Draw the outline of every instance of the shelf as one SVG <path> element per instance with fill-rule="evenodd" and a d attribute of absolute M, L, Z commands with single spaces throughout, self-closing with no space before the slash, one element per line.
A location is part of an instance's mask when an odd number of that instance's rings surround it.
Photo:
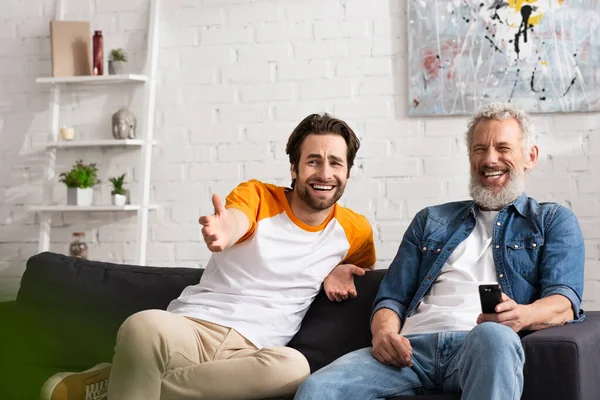
<path fill-rule="evenodd" d="M 65 205 L 59 204 L 57 205 L 39 205 L 31 206 L 29 210 L 34 211 L 60 212 L 77 211 L 136 211 L 142 209 L 142 206 L 138 204 L 131 204 L 123 206 L 107 205 L 97 205 L 85 206 Z M 158 208 L 158 205 L 154 204 L 150 204 L 148 207 L 149 210 L 153 210 Z"/>
<path fill-rule="evenodd" d="M 111 212 L 124 212 L 120 216 L 130 217 L 135 213 L 136 237 L 135 250 L 136 256 L 135 263 L 145 266 L 149 232 L 149 212 L 160 208 L 159 204 L 151 204 L 151 188 L 152 154 L 156 143 L 154 133 L 155 128 L 156 90 L 158 72 L 160 25 L 161 0 L 148 0 L 148 24 L 146 32 L 146 43 L 144 69 L 135 69 L 129 64 L 133 71 L 140 72 L 112 75 L 64 76 L 60 77 L 44 76 L 28 78 L 33 82 L 44 85 L 48 95 L 49 132 L 36 137 L 33 146 L 39 153 L 45 153 L 46 163 L 44 171 L 43 198 L 36 204 L 28 205 L 28 211 L 37 214 L 36 218 L 39 225 L 38 251 L 42 252 L 50 249 L 53 226 L 52 219 L 62 215 L 55 213 L 72 212 L 83 212 L 80 217 L 85 218 L 101 219 L 88 212 L 101 212 L 103 216 Z M 139 152 L 126 163 L 131 166 L 135 165 L 136 176 L 139 175 L 137 194 L 134 198 L 137 203 L 123 206 L 114 206 L 106 196 L 95 199 L 99 203 L 88 206 L 66 205 L 67 198 L 56 198 L 52 196 L 56 183 L 56 163 L 57 154 L 67 149 L 71 152 L 91 151 L 103 153 L 116 152 Z M 78 95 L 82 96 L 104 94 L 108 95 L 114 90 L 121 92 L 134 92 L 136 97 L 143 92 L 143 112 L 138 115 L 138 120 L 144 128 L 140 130 L 137 138 L 119 140 L 114 138 L 111 129 L 101 132 L 78 135 L 71 141 L 63 140 L 59 128 L 63 123 L 61 119 L 61 99 L 65 94 L 75 96 L 74 101 Z M 55 0 L 54 5 L 54 20 L 65 20 L 66 0 Z M 139 10 L 139 16 L 145 15 L 145 10 Z M 132 226 L 135 221 L 128 221 Z"/>
<path fill-rule="evenodd" d="M 149 79 L 146 75 L 130 74 L 124 74 L 120 75 L 111 75 L 89 76 L 54 77 L 37 78 L 35 83 L 56 84 L 103 84 L 126 83 L 141 83 L 145 82 Z"/>
<path fill-rule="evenodd" d="M 77 139 L 70 141 L 62 140 L 54 142 L 51 142 L 46 145 L 46 148 L 71 148 L 94 147 L 107 147 L 130 146 L 141 146 L 145 143 L 143 139 L 126 139 L 120 140 L 116 139 L 102 140 L 78 140 Z M 149 143 L 153 145 L 156 144 L 156 141 L 150 141 Z"/>

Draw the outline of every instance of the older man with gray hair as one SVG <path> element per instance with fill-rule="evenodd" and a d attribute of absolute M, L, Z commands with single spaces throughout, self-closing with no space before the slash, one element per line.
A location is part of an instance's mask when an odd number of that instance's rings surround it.
<path fill-rule="evenodd" d="M 454 202 L 426 208 L 418 213 L 405 233 L 396 257 L 390 266 L 375 298 L 371 324 L 372 346 L 348 354 L 314 374 L 302 384 L 295 399 L 378 399 L 438 392 L 462 393 L 462 400 L 496 399 L 501 400 L 519 399 L 523 389 L 524 354 L 518 333 L 581 321 L 585 317 L 580 307 L 583 289 L 584 243 L 577 219 L 570 210 L 555 203 L 538 203 L 524 193 L 526 173 L 539 161 L 535 130 L 528 115 L 511 104 L 495 103 L 478 112 L 469 123 L 466 138 L 470 163 L 470 201 Z M 500 285 L 501 301 L 484 314 L 480 305 L 479 286 Z"/>

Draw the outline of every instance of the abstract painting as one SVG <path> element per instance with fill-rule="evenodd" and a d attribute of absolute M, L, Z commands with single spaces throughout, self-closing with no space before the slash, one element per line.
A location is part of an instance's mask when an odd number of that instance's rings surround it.
<path fill-rule="evenodd" d="M 484 105 L 497 101 L 510 102 L 531 113 L 554 112 L 586 112 L 600 110 L 600 0 L 408 0 L 409 62 L 409 115 L 453 115 L 470 114 Z"/>

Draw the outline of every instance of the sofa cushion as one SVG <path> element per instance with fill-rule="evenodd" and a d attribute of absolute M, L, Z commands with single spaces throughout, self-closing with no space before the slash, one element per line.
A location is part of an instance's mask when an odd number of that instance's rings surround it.
<path fill-rule="evenodd" d="M 371 342 L 370 326 L 369 322 L 373 301 L 386 270 L 368 271 L 363 277 L 355 276 L 355 284 L 358 296 L 340 303 L 329 300 L 323 290 L 318 294 L 303 320 L 300 331 L 290 341 L 289 346 L 294 348 L 303 353 L 308 360 L 312 372 L 316 371 L 341 356 L 351 351 L 370 346 Z"/>
<path fill-rule="evenodd" d="M 31 257 L 28 261 L 17 297 L 18 315 L 23 345 L 29 350 L 20 359 L 23 363 L 41 366 L 60 366 L 72 369 L 85 369 L 97 363 L 111 361 L 118 328 L 127 317 L 138 311 L 154 308 L 165 309 L 171 300 L 177 297 L 185 287 L 198 282 L 203 270 L 186 268 L 153 268 L 91 261 L 47 252 Z"/>

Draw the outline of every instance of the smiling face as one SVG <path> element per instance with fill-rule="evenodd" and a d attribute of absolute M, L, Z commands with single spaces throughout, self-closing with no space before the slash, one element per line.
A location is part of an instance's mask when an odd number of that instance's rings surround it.
<path fill-rule="evenodd" d="M 328 214 L 330 208 L 337 202 L 344 192 L 348 176 L 347 157 L 348 148 L 343 137 L 335 134 L 309 134 L 304 140 L 301 147 L 300 157 L 297 169 L 291 165 L 292 179 L 296 179 L 292 197 L 292 208 L 297 216 L 302 219 L 302 214 L 321 212 Z"/>
<path fill-rule="evenodd" d="M 470 191 L 473 198 L 483 209 L 498 210 L 513 201 L 524 191 L 526 171 L 532 168 L 536 164 L 538 157 L 538 149 L 536 145 L 524 153 L 522 146 L 522 133 L 518 123 L 514 118 L 503 120 L 481 120 L 475 127 L 470 148 L 470 156 L 471 174 Z"/>

